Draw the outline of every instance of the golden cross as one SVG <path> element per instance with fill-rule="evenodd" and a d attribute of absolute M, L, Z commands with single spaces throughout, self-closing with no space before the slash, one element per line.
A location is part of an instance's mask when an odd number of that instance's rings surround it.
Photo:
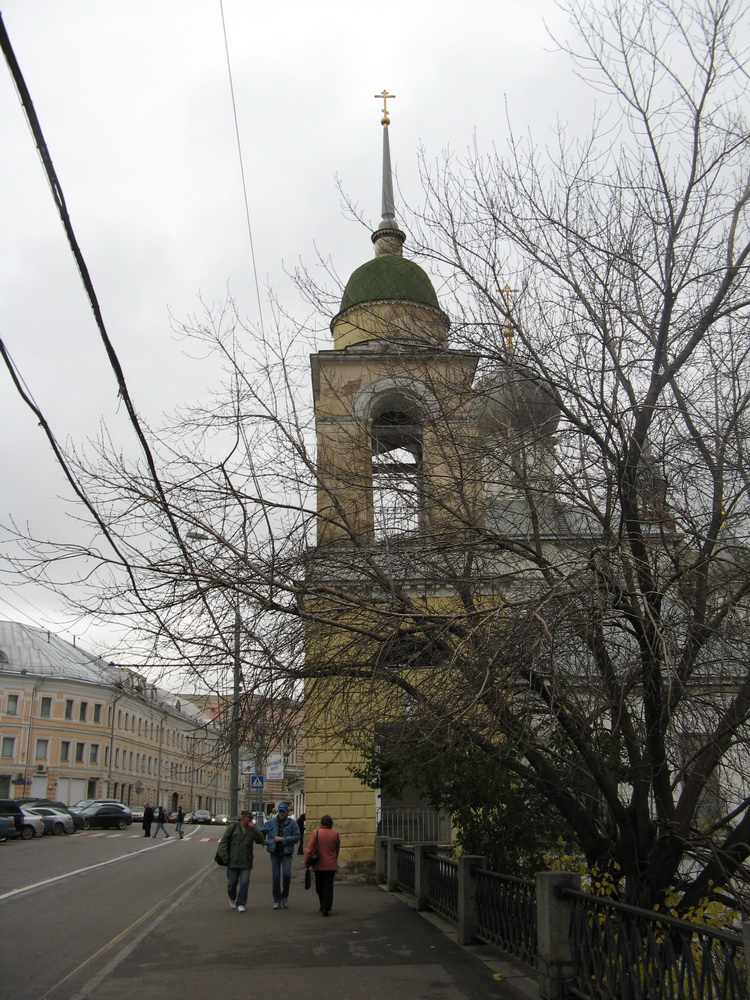
<path fill-rule="evenodd" d="M 510 294 L 519 291 L 512 288 L 506 283 L 505 288 L 500 290 L 503 297 L 507 315 L 506 318 L 506 324 L 504 330 L 504 334 L 505 346 L 508 351 L 512 348 L 513 340 L 513 325 L 511 321 L 510 310 Z"/>
<path fill-rule="evenodd" d="M 373 95 L 377 99 L 383 98 L 383 106 L 382 110 L 383 116 L 381 123 L 384 127 L 390 124 L 390 119 L 388 115 L 387 104 L 387 99 L 395 99 L 396 95 L 389 94 L 386 88 L 379 94 Z"/>

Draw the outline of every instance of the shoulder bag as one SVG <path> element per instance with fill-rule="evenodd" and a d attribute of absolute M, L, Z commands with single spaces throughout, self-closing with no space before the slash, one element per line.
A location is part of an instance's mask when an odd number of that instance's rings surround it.
<path fill-rule="evenodd" d="M 234 827 L 233 827 L 227 840 L 227 861 L 221 856 L 218 848 L 214 858 L 216 864 L 222 867 L 229 867 L 229 853 L 231 849 L 231 843 Z"/>

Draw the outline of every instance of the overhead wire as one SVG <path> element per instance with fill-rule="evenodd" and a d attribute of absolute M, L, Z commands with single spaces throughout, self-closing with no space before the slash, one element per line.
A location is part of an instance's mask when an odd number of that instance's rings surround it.
<path fill-rule="evenodd" d="M 246 219 L 250 246 L 252 267 L 257 301 L 261 334 L 265 336 L 260 290 L 257 272 L 256 262 L 245 174 L 239 128 L 236 102 L 224 11 L 223 0 L 219 0 L 230 90 L 242 185 Z"/>

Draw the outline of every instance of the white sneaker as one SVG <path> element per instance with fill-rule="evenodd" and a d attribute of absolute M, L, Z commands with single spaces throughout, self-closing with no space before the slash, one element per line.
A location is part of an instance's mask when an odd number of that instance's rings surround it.
<path fill-rule="evenodd" d="M 232 900 L 229 901 L 230 908 L 236 908 L 236 902 Z"/>
<path fill-rule="evenodd" d="M 281 903 L 281 908 L 288 908 L 288 899 L 286 898 L 282 898 Z"/>
<path fill-rule="evenodd" d="M 245 912 L 245 906 L 240 905 L 238 906 L 237 907 L 237 911 L 240 912 Z"/>
<path fill-rule="evenodd" d="M 278 909 L 279 909 L 281 904 L 277 902 L 276 901 L 273 905 L 273 909 L 277 910 Z"/>

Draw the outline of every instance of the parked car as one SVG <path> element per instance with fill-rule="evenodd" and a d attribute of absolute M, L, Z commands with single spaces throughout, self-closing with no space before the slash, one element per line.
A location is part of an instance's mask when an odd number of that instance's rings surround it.
<path fill-rule="evenodd" d="M 132 824 L 132 814 L 130 809 L 117 802 L 112 801 L 106 803 L 94 804 L 80 810 L 84 825 L 84 829 L 95 828 L 112 828 L 123 829 Z"/>
<path fill-rule="evenodd" d="M 217 813 L 214 817 L 214 822 L 219 826 L 226 826 L 227 824 L 232 822 L 231 816 L 227 813 Z"/>
<path fill-rule="evenodd" d="M 119 800 L 110 798 L 94 798 L 92 799 L 86 799 L 76 802 L 71 808 L 71 809 L 79 812 L 90 806 L 108 803 L 115 803 L 120 805 L 124 805 Z"/>
<path fill-rule="evenodd" d="M 71 834 L 76 832 L 76 827 L 73 819 L 70 813 L 66 810 L 57 809 L 46 806 L 30 806 L 23 807 L 26 811 L 41 818 L 44 824 L 44 833 L 56 835 Z"/>
<path fill-rule="evenodd" d="M 0 842 L 3 842 L 9 839 L 14 839 L 20 836 L 19 832 L 16 828 L 13 818 L 11 816 L 1 815 L 0 818 Z"/>
<path fill-rule="evenodd" d="M 0 816 L 7 816 L 11 818 L 19 835 L 24 837 L 24 839 L 29 839 L 33 835 L 33 831 L 23 836 L 22 831 L 25 823 L 23 809 L 20 803 L 13 799 L 0 799 Z"/>
<path fill-rule="evenodd" d="M 30 812 L 27 807 L 21 807 L 23 818 L 20 830 L 20 835 L 22 839 L 30 839 L 43 836 L 45 828 L 42 818 Z"/>
<path fill-rule="evenodd" d="M 74 823 L 76 831 L 83 829 L 83 822 L 80 813 L 68 808 L 63 802 L 39 798 L 24 798 L 17 800 L 20 804 L 30 808 L 47 807 L 57 809 L 69 815 L 72 819 Z"/>
<path fill-rule="evenodd" d="M 131 809 L 132 821 L 134 823 L 142 823 L 144 814 L 145 806 L 141 805 L 142 806 L 133 806 L 129 808 Z"/>
<path fill-rule="evenodd" d="M 214 818 L 209 810 L 199 809 L 193 813 L 190 822 L 197 824 L 211 824 L 214 822 Z"/>

